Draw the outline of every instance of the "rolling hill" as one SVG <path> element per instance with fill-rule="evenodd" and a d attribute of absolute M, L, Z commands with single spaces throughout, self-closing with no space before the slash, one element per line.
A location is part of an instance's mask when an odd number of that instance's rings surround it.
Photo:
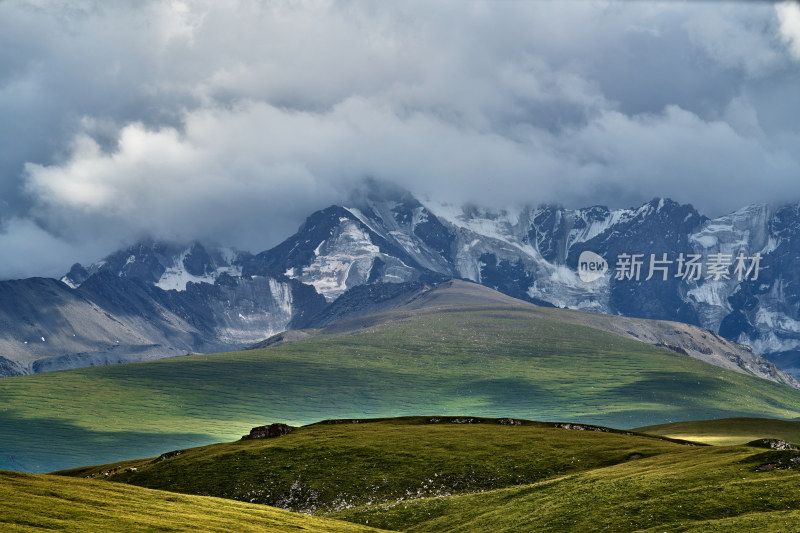
<path fill-rule="evenodd" d="M 795 443 L 800 443 L 800 421 L 793 421 L 753 418 L 729 418 L 725 419 L 687 421 L 642 427 L 638 431 L 711 444 L 726 445 L 744 444 L 760 438 L 770 438 L 779 439 Z"/>
<path fill-rule="evenodd" d="M 263 349 L 221 354 L 187 356 L 153 361 L 0 379 L 0 468 L 39 472 L 158 454 L 170 450 L 230 440 L 263 423 L 282 422 L 299 425 L 330 418 L 364 418 L 426 414 L 510 417 L 600 424 L 625 428 L 687 420 L 745 416 L 790 419 L 800 417 L 800 391 L 746 373 L 725 370 L 678 352 L 575 321 L 575 315 L 525 304 L 476 286 L 455 284 L 426 292 L 425 296 L 367 317 L 359 317 L 307 332 L 306 340 Z M 485 299 L 467 293 L 480 289 Z"/>
<path fill-rule="evenodd" d="M 532 483 L 570 473 L 608 466 L 638 458 L 679 451 L 687 447 L 687 443 L 593 426 L 582 426 L 583 430 L 568 430 L 569 424 L 530 422 L 521 419 L 429 416 L 394 419 L 332 420 L 298 428 L 281 438 L 250 439 L 170 452 L 154 459 L 132 460 L 59 472 L 64 475 L 114 480 L 150 488 L 200 495 L 210 495 L 275 506 L 302 512 L 322 513 L 369 504 L 386 503 L 413 498 L 469 493 Z"/>
<path fill-rule="evenodd" d="M 668 531 L 695 532 L 795 532 L 800 518 L 800 495 L 796 489 L 800 476 L 797 465 L 800 460 L 800 451 L 779 452 L 747 447 L 700 447 L 624 462 L 611 466 L 573 473 L 532 484 L 471 494 L 393 502 L 343 510 L 328 516 L 408 532 L 493 532 L 640 531 L 653 533 Z"/>
<path fill-rule="evenodd" d="M 271 505 L 395 531 L 433 532 L 604 531 L 796 531 L 800 502 L 800 451 L 750 446 L 706 446 L 593 426 L 465 417 L 411 417 L 399 419 L 361 420 L 331 420 L 299 428 L 277 438 L 251 439 L 171 452 L 160 457 L 70 470 L 59 475 L 87 478 L 98 486 L 132 484 L 184 493 L 217 496 Z"/>

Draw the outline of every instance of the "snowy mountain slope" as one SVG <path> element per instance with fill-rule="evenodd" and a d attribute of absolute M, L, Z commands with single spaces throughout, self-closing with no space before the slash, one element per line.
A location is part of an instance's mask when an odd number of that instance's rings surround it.
<path fill-rule="evenodd" d="M 111 272 L 122 278 L 139 279 L 165 290 L 185 291 L 187 283 L 213 283 L 222 273 L 237 276 L 241 274 L 241 269 L 238 265 L 241 253 L 233 249 L 220 247 L 209 249 L 198 242 L 194 242 L 187 245 L 161 242 L 143 241 L 124 250 L 118 251 L 101 261 L 85 268 L 78 263 L 60 280 L 72 288 L 77 288 L 93 274 L 105 272 Z"/>
<path fill-rule="evenodd" d="M 550 261 L 545 256 L 566 258 L 569 237 L 574 227 L 574 213 L 562 210 L 552 213 L 551 234 L 546 234 L 535 222 L 543 223 L 542 211 L 547 208 L 493 211 L 473 207 L 457 208 L 447 205 L 428 203 L 428 208 L 450 227 L 455 239 L 454 269 L 457 276 L 477 282 L 515 297 L 529 300 L 541 304 L 602 311 L 607 308 L 609 293 L 604 283 L 582 283 L 575 271 L 567 268 L 563 261 Z M 571 242 L 576 243 L 580 241 L 573 236 Z"/>
<path fill-rule="evenodd" d="M 342 207 L 334 206 L 312 215 L 294 236 L 271 250 L 257 255 L 244 261 L 243 275 L 285 276 L 312 286 L 330 302 L 351 287 L 371 282 L 402 282 L 417 278 L 420 267 L 402 248 L 380 236 L 350 211 Z"/>
<path fill-rule="evenodd" d="M 316 309 L 321 300 L 314 290 L 300 283 L 294 282 L 282 275 L 268 276 L 252 274 L 242 276 L 243 264 L 252 258 L 251 254 L 224 247 L 210 246 L 195 242 L 184 245 L 173 243 L 145 241 L 114 254 L 87 268 L 77 265 L 61 280 L 80 291 L 84 289 L 84 282 L 104 276 L 109 276 L 136 282 L 147 290 L 149 298 L 159 303 L 204 333 L 203 342 L 221 349 L 244 345 L 261 339 L 265 333 L 271 334 L 288 328 L 293 318 L 300 316 L 308 309 Z"/>
<path fill-rule="evenodd" d="M 758 252 L 763 256 L 758 279 L 739 283 L 726 283 L 721 291 L 726 297 L 727 306 L 717 306 L 729 312 L 720 321 L 719 330 L 724 336 L 751 345 L 756 351 L 775 355 L 776 360 L 781 359 L 795 374 L 800 374 L 796 360 L 800 352 L 800 249 L 800 206 L 794 205 L 772 209 L 761 205 L 761 209 L 742 210 L 720 221 L 733 226 L 735 231 L 721 231 L 716 235 L 722 246 L 737 246 L 747 241 L 750 253 Z M 721 310 L 717 316 L 724 314 Z"/>
<path fill-rule="evenodd" d="M 677 321 L 702 326 L 768 354 L 790 354 L 800 346 L 799 296 L 796 292 L 800 218 L 796 207 L 775 208 L 752 206 L 710 221 L 691 206 L 657 198 L 637 208 L 611 210 L 601 206 L 572 210 L 554 206 L 493 210 L 416 201 L 410 194 L 395 190 L 384 193 L 372 191 L 345 207 L 330 208 L 312 216 L 296 235 L 263 256 L 278 258 L 277 271 L 322 290 L 330 301 L 345 290 L 366 282 L 423 279 L 433 273 L 472 280 L 518 298 L 542 304 L 643 318 Z M 698 254 L 706 263 L 711 255 L 721 253 L 735 257 L 739 252 L 763 255 L 759 281 L 737 280 L 730 266 L 727 279 L 706 279 L 706 272 L 696 280 L 679 275 L 678 257 Z M 608 259 L 609 271 L 602 278 L 587 284 L 577 274 L 578 256 L 588 249 Z M 639 279 L 616 279 L 617 258 L 626 254 L 639 254 L 642 265 Z M 392 260 L 400 261 L 402 275 L 391 276 L 375 267 Z M 343 239 L 356 225 L 358 238 Z M 651 259 L 657 268 L 648 280 Z M 668 265 L 658 270 L 659 260 Z"/>

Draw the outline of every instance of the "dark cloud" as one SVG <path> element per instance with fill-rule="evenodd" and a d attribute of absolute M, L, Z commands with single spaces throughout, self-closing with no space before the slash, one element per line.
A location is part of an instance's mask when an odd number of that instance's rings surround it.
<path fill-rule="evenodd" d="M 169 239 L 205 238 L 253 250 L 264 249 L 290 234 L 310 211 L 347 198 L 349 189 L 365 177 L 394 181 L 432 200 L 505 206 L 522 202 L 630 206 L 657 196 L 670 196 L 715 216 L 754 201 L 777 202 L 800 198 L 800 47 L 800 10 L 795 3 L 509 2 L 301 2 L 213 1 L 74 2 L 0 0 L 0 241 L 0 277 L 61 273 L 73 260 L 92 261 L 115 247 L 146 235 Z"/>

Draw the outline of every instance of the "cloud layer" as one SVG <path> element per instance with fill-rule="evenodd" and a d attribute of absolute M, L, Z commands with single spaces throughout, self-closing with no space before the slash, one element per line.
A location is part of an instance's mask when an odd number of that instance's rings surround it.
<path fill-rule="evenodd" d="M 363 1 L 311 2 L 204 1 L 72 2 L 5 0 L 0 7 L 0 152 L 0 253 L 13 259 L 0 263 L 0 278 L 58 274 L 74 260 L 89 261 L 143 235 L 172 239 L 212 239 L 255 251 L 268 247 L 290 234 L 310 211 L 346 198 L 350 188 L 367 176 L 396 182 L 423 196 L 456 203 L 471 201 L 496 206 L 524 203 L 635 205 L 656 196 L 669 196 L 714 216 L 755 201 L 778 202 L 800 199 L 800 9 L 796 3 L 506 2 L 403 2 L 386 5 Z"/>

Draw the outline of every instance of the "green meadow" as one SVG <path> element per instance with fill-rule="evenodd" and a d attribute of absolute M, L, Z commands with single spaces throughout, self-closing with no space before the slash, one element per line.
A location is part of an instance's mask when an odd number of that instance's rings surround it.
<path fill-rule="evenodd" d="M 687 445 L 660 437 L 626 434 L 615 430 L 595 431 L 571 430 L 556 427 L 552 424 L 516 420 L 513 425 L 502 425 L 498 419 L 463 417 L 410 417 L 398 419 L 354 421 L 333 421 L 301 427 L 280 438 L 253 439 L 184 450 L 169 458 L 131 460 L 121 463 L 78 468 L 57 474 L 113 480 L 153 488 L 192 494 L 217 496 L 317 513 L 370 503 L 391 502 L 406 498 L 476 492 L 532 483 L 570 473 L 612 465 L 638 458 L 683 450 Z"/>
<path fill-rule="evenodd" d="M 796 532 L 800 521 L 800 474 L 795 463 L 800 452 L 777 452 L 744 447 L 701 447 L 657 455 L 606 467 L 566 475 L 526 486 L 512 487 L 480 493 L 437 498 L 427 498 L 344 510 L 329 516 L 396 530 L 412 532 L 525 532 L 610 531 L 676 532 Z M 783 465 L 766 471 L 766 465 Z"/>
<path fill-rule="evenodd" d="M 63 531 L 93 533 L 108 532 L 168 532 L 273 533 L 282 532 L 357 533 L 378 532 L 376 529 L 324 518 L 302 515 L 278 509 L 216 498 L 189 496 L 112 483 L 104 483 L 46 475 L 34 475 L 15 472 L 0 471 L 0 531 L 11 533 L 22 532 Z"/>
<path fill-rule="evenodd" d="M 137 485 L 171 490 L 182 494 L 216 496 L 276 506 L 393 531 L 434 532 L 703 531 L 729 532 L 796 531 L 800 513 L 800 451 L 779 451 L 749 446 L 707 446 L 597 427 L 562 428 L 550 423 L 519 421 L 519 426 L 495 419 L 432 417 L 413 417 L 385 420 L 333 421 L 302 427 L 282 437 L 232 442 L 185 450 L 169 457 L 131 460 L 122 463 L 80 468 L 60 473 L 100 487 Z M 756 432 L 760 421 L 752 421 Z"/>
<path fill-rule="evenodd" d="M 315 337 L 308 341 L 260 350 L 193 356 L 2 379 L 0 383 L 0 468 L 39 472 L 160 454 L 165 451 L 237 439 L 254 426 L 277 421 L 300 425 L 331 418 L 359 418 L 433 414 L 504 417 L 591 423 L 626 428 L 688 420 L 749 416 L 788 419 L 800 417 L 800 391 L 746 375 L 725 371 L 679 354 L 587 327 L 560 321 L 557 313 L 516 307 L 480 307 L 421 312 L 353 332 Z"/>

